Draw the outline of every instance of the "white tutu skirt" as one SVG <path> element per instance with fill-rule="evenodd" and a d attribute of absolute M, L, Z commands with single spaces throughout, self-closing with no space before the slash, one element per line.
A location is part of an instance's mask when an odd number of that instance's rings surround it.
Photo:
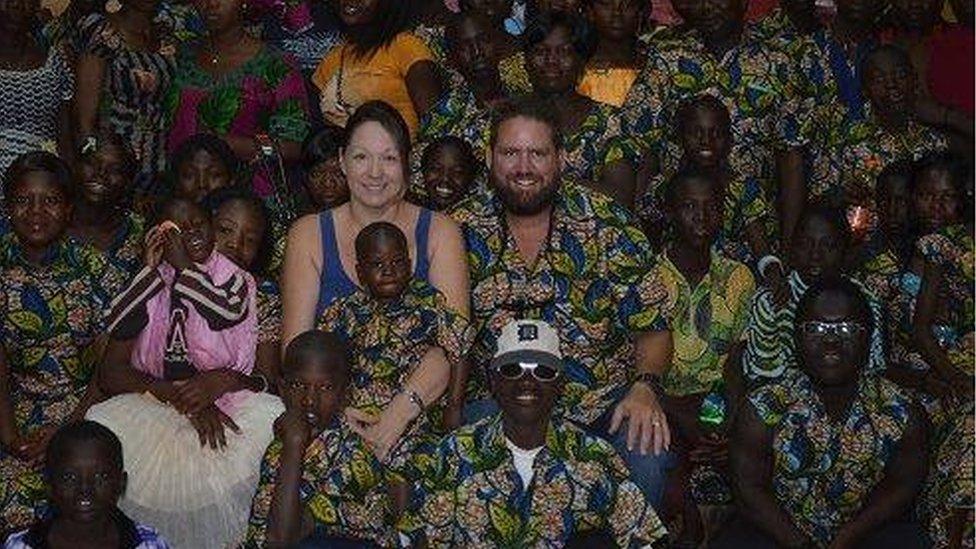
<path fill-rule="evenodd" d="M 252 499 L 258 483 L 261 459 L 272 438 L 273 421 L 285 410 L 280 398 L 264 393 L 256 393 L 239 400 L 232 418 L 242 432 L 225 431 L 227 445 L 222 451 L 201 446 L 196 430 L 187 419 L 173 408 L 146 394 L 130 394 L 120 395 L 92 407 L 85 417 L 109 427 L 121 439 L 128 482 L 125 494 L 119 504 L 120 508 L 136 521 L 155 527 L 173 548 L 202 549 L 236 547 L 243 541 Z"/>

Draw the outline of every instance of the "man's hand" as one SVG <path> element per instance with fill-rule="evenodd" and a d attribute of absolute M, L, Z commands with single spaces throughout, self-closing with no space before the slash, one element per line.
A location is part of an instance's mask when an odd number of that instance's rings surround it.
<path fill-rule="evenodd" d="M 634 451 L 635 445 L 639 444 L 638 448 L 642 455 L 647 454 L 649 450 L 653 449 L 655 456 L 670 448 L 671 436 L 666 416 L 653 391 L 647 384 L 638 382 L 634 384 L 626 396 L 616 407 L 613 413 L 609 430 L 610 434 L 615 434 L 626 419 L 627 421 L 627 446 L 629 450 Z"/>
<path fill-rule="evenodd" d="M 225 429 L 229 429 L 238 434 L 241 432 L 239 427 L 235 424 L 231 418 L 225 414 L 215 406 L 211 405 L 192 416 L 188 416 L 188 419 L 196 430 L 198 434 L 201 446 L 209 446 L 215 450 L 226 448 L 226 440 Z"/>

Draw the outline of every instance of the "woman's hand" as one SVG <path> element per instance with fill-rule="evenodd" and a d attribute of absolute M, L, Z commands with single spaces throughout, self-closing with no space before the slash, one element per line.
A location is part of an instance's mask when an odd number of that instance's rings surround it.
<path fill-rule="evenodd" d="M 391 401 L 378 417 L 353 409 L 347 409 L 347 417 L 359 424 L 355 428 L 363 437 L 372 450 L 375 456 L 381 461 L 385 461 L 393 448 L 397 443 L 409 424 L 417 414 L 416 407 L 402 393 Z"/>
<path fill-rule="evenodd" d="M 225 430 L 229 428 L 235 433 L 240 434 L 241 430 L 231 418 L 225 414 L 214 405 L 210 405 L 197 413 L 187 417 L 197 432 L 201 446 L 208 446 L 215 450 L 226 448 L 226 437 Z"/>
<path fill-rule="evenodd" d="M 227 391 L 231 381 L 226 370 L 213 370 L 198 373 L 186 380 L 177 381 L 173 383 L 175 394 L 172 403 L 181 413 L 189 415 L 197 413 L 204 408 L 211 405 Z"/>

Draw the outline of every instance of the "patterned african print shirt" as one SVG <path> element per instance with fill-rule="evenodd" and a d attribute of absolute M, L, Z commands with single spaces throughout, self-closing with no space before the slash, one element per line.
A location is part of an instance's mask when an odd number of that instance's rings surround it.
<path fill-rule="evenodd" d="M 120 511 L 116 510 L 114 518 L 115 527 L 120 537 L 118 549 L 169 549 L 169 545 L 154 528 L 143 524 L 135 523 Z M 4 549 L 43 549 L 49 547 L 47 536 L 50 530 L 50 522 L 45 522 L 39 526 L 10 535 L 3 545 Z"/>
<path fill-rule="evenodd" d="M 381 465 L 359 436 L 353 433 L 348 427 L 338 422 L 331 428 L 325 430 L 312 440 L 305 451 L 299 490 L 301 501 L 317 527 L 322 528 L 332 535 L 372 541 L 385 546 L 392 546 L 394 530 L 386 478 Z M 284 444 L 276 438 L 267 449 L 261 463 L 259 484 L 253 499 L 246 539 L 244 547 L 257 549 L 265 547 L 268 523 Z"/>
<path fill-rule="evenodd" d="M 102 312 L 108 297 L 98 286 L 107 264 L 103 255 L 67 236 L 54 245 L 40 265 L 27 262 L 14 234 L 9 232 L 0 243 L 0 310 L 4 311 L 0 332 L 10 372 L 10 394 L 17 423 L 24 434 L 46 424 L 57 423 L 66 419 L 87 388 L 97 359 L 91 346 L 103 329 Z"/>
<path fill-rule="evenodd" d="M 101 285 L 108 296 L 115 296 L 122 292 L 126 287 L 131 279 L 143 266 L 143 241 L 146 230 L 144 217 L 134 213 L 129 213 L 115 239 L 106 252 L 107 266 Z"/>
<path fill-rule="evenodd" d="M 413 502 L 400 521 L 399 528 L 414 545 L 424 539 L 430 547 L 562 547 L 574 533 L 603 529 L 613 536 L 620 547 L 638 547 L 650 544 L 666 535 L 664 527 L 638 487 L 630 481 L 627 467 L 608 442 L 588 435 L 570 423 L 556 420 L 550 421 L 545 444 L 534 459 L 532 481 L 525 487 L 515 467 L 511 451 L 507 446 L 500 414 L 464 427 L 445 438 L 435 452 L 415 459 L 418 480 Z"/>
<path fill-rule="evenodd" d="M 563 176 L 583 184 L 588 184 L 598 181 L 605 166 L 618 161 L 627 161 L 636 168 L 640 159 L 640 150 L 637 141 L 627 137 L 623 125 L 621 110 L 608 104 L 594 102 L 586 116 L 574 131 L 563 133 L 563 157 L 565 161 Z"/>
<path fill-rule="evenodd" d="M 795 358 L 794 323 L 797 305 L 809 286 L 796 271 L 791 271 L 787 278 L 789 289 L 789 301 L 784 307 L 777 307 L 770 289 L 761 286 L 756 293 L 749 312 L 745 336 L 746 344 L 742 359 L 743 372 L 750 384 L 762 384 L 774 381 L 789 371 L 797 369 Z M 882 309 L 874 295 L 857 280 L 848 278 L 867 296 L 871 310 L 874 328 L 871 335 L 867 370 L 873 373 L 883 371 L 886 367 L 883 332 L 884 327 Z"/>
<path fill-rule="evenodd" d="M 955 225 L 944 228 L 937 232 L 923 237 L 916 244 L 918 250 L 927 262 L 940 266 L 942 271 L 943 284 L 939 290 L 940 304 L 939 324 L 936 336 L 941 346 L 948 352 L 951 362 L 963 372 L 973 375 L 973 343 L 974 321 L 974 268 L 974 240 L 972 228 L 965 225 Z"/>
<path fill-rule="evenodd" d="M 754 222 L 762 223 L 764 228 L 773 225 L 770 214 L 773 210 L 766 198 L 765 191 L 757 178 L 732 171 L 731 167 L 726 167 L 725 189 L 723 193 L 723 219 L 722 226 L 715 245 L 726 257 L 752 266 L 757 260 L 745 240 L 746 228 Z M 673 163 L 669 161 L 667 166 L 662 165 L 660 172 L 651 178 L 645 192 L 638 201 L 637 211 L 646 227 L 664 227 L 667 223 L 665 210 L 664 197 L 667 184 L 679 169 L 680 157 L 661 156 L 663 162 L 673 157 Z"/>
<path fill-rule="evenodd" d="M 671 365 L 662 377 L 661 385 L 667 395 L 680 396 L 709 392 L 723 377 L 723 365 L 732 347 L 742 339 L 749 309 L 755 289 L 755 281 L 748 267 L 713 251 L 709 270 L 694 288 L 664 253 L 660 254 L 655 269 L 667 291 L 666 315 L 672 334 L 674 351 Z"/>
<path fill-rule="evenodd" d="M 780 381 L 752 392 L 748 398 L 758 417 L 772 432 L 773 471 L 772 476 L 773 491 L 782 509 L 789 515 L 796 526 L 820 546 L 827 546 L 840 529 L 857 515 L 876 485 L 883 480 L 886 466 L 893 458 L 908 423 L 911 407 L 909 398 L 894 384 L 878 376 L 862 373 L 857 391 L 846 417 L 838 424 L 830 419 L 808 376 L 795 369 Z"/>
<path fill-rule="evenodd" d="M 905 129 L 895 132 L 886 129 L 876 122 L 871 113 L 870 105 L 865 105 L 866 117 L 859 121 L 843 121 L 843 110 L 836 108 L 827 110 L 817 121 L 819 137 L 811 159 L 812 164 L 811 195 L 839 204 L 865 206 L 872 212 L 871 227 L 876 225 L 875 192 L 877 177 L 888 164 L 901 159 L 916 160 L 927 152 L 945 149 L 947 145 L 946 137 L 940 132 L 911 120 Z"/>
<path fill-rule="evenodd" d="M 282 314 L 282 308 L 279 286 L 272 280 L 259 280 L 257 286 L 256 302 L 257 306 L 258 338 L 258 344 L 280 342 L 280 334 Z"/>
<path fill-rule="evenodd" d="M 696 31 L 676 33 L 651 44 L 646 65 L 635 83 L 623 108 L 626 127 L 638 136 L 643 146 L 658 151 L 661 143 L 674 138 L 671 130 L 676 126 L 673 119 L 683 101 L 708 92 L 721 99 L 730 112 L 734 145 L 730 158 L 736 171 L 758 177 L 764 184 L 774 178 L 774 150 L 802 145 L 801 127 L 809 116 L 794 78 L 794 63 L 785 53 L 759 40 L 746 27 L 739 43 L 718 58 L 707 48 Z"/>
<path fill-rule="evenodd" d="M 95 250 L 67 237 L 52 246 L 45 258 L 38 264 L 27 262 L 15 234 L 9 233 L 0 238 L 0 337 L 9 370 L 9 396 L 17 432 L 28 436 L 44 427 L 57 427 L 68 419 L 83 397 L 90 383 L 98 359 L 96 339 L 102 332 L 102 310 L 107 300 L 98 286 L 105 269 L 105 258 Z M 25 462 L 0 448 L 0 530 L 11 531 L 26 527 L 44 518 L 48 511 L 47 492 L 41 465 Z"/>
<path fill-rule="evenodd" d="M 506 224 L 503 205 L 493 192 L 487 190 L 459 204 L 452 216 L 462 226 L 471 274 L 473 323 L 477 332 L 471 354 L 472 364 L 468 398 L 486 397 L 486 369 L 503 326 L 515 319 L 539 319 L 548 322 L 559 333 L 567 380 L 561 402 L 567 416 L 584 424 L 594 422 L 613 402 L 614 393 L 628 384 L 635 371 L 633 333 L 666 329 L 659 310 L 667 293 L 651 270 L 654 258 L 649 243 L 624 207 L 609 198 L 571 182 L 563 183 L 555 198 L 548 241 L 544 245 L 534 266 L 526 265 Z"/>
<path fill-rule="evenodd" d="M 409 377 L 419 365 L 427 351 L 433 346 L 443 349 L 451 365 L 456 368 L 470 348 L 473 333 L 469 322 L 449 307 L 443 295 L 425 280 L 412 279 L 400 298 L 387 304 L 380 303 L 361 290 L 335 302 L 323 312 L 319 325 L 320 329 L 331 331 L 351 342 L 354 361 L 347 404 L 370 414 L 379 414 L 403 389 Z M 436 443 L 427 416 L 423 414 L 409 429 L 387 459 L 393 470 L 401 470 L 405 462 L 419 447 Z"/>

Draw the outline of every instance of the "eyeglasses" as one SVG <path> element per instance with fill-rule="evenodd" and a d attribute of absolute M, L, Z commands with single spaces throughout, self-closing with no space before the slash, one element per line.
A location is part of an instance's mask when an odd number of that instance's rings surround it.
<path fill-rule="evenodd" d="M 851 321 L 837 322 L 808 321 L 801 324 L 802 332 L 806 335 L 817 337 L 824 337 L 831 335 L 838 337 L 851 337 L 865 330 L 865 326 L 860 323 Z"/>
<path fill-rule="evenodd" d="M 522 378 L 528 370 L 536 380 L 542 382 L 550 382 L 555 380 L 561 374 L 556 368 L 547 365 L 535 363 L 506 363 L 498 366 L 497 371 L 503 378 L 514 381 Z"/>

